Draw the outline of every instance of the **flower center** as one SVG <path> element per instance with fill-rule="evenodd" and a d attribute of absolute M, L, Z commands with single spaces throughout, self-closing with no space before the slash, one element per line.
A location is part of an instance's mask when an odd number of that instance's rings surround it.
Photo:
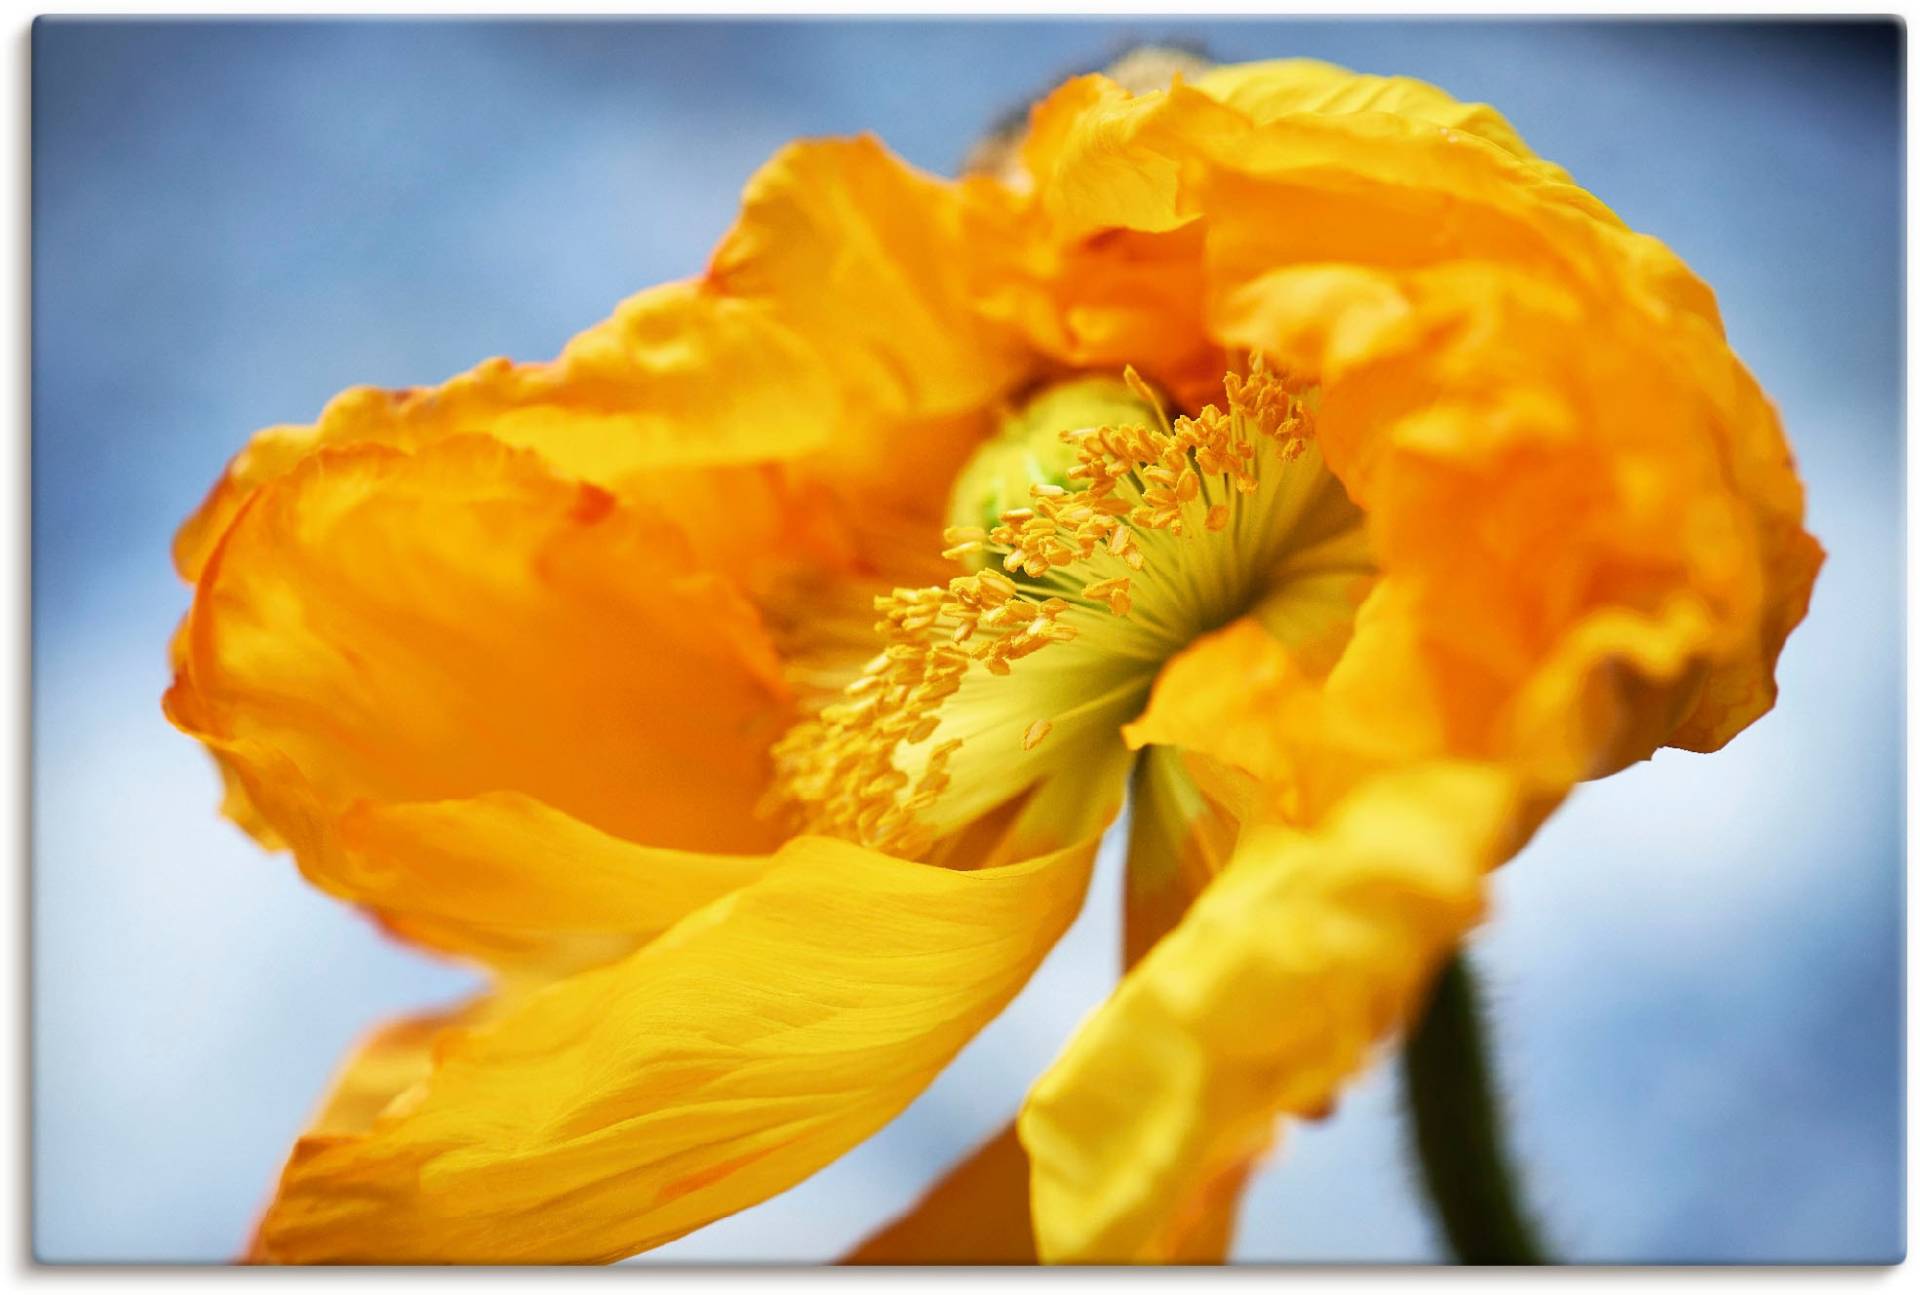
<path fill-rule="evenodd" d="M 972 568 L 943 586 L 896 590 L 875 600 L 883 648 L 836 701 L 793 729 L 773 750 L 780 796 L 797 810 L 801 829 L 836 835 L 907 857 L 1061 769 L 1098 760 L 1143 707 L 1160 665 L 1194 639 L 1245 614 L 1284 613 L 1289 574 L 1367 565 L 1359 514 L 1320 459 L 1309 398 L 1256 360 L 1248 372 L 1224 377 L 1224 408 L 1210 405 L 1193 417 L 1169 418 L 1160 396 L 1139 377 L 1078 379 L 1043 391 L 1010 419 L 957 477 L 945 555 Z"/>

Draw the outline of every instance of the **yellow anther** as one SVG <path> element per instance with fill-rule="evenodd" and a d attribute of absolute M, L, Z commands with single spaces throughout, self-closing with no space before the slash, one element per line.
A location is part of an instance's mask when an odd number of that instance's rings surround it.
<path fill-rule="evenodd" d="M 977 576 L 978 585 L 985 591 L 990 591 L 990 596 L 997 601 L 1003 601 L 1014 596 L 1018 590 L 1016 584 L 1001 573 L 988 569 L 983 569 Z"/>
<path fill-rule="evenodd" d="M 779 785 L 804 830 L 836 834 L 911 857 L 932 844 L 932 834 L 921 817 L 951 785 L 958 738 L 938 743 L 917 766 L 904 750 L 927 742 L 941 729 L 942 711 L 968 678 L 1012 676 L 1019 661 L 1059 642 L 1097 643 L 1107 633 L 1154 639 L 1187 614 L 1163 600 L 1132 630 L 1103 629 L 1087 615 L 1091 604 L 1128 619 L 1137 599 L 1155 596 L 1151 566 L 1188 561 L 1168 549 L 1232 527 L 1236 504 L 1216 500 L 1205 478 L 1215 477 L 1245 493 L 1259 488 L 1262 468 L 1300 456 L 1313 435 L 1312 414 L 1283 380 L 1257 365 L 1246 375 L 1227 375 L 1225 409 L 1210 405 L 1195 416 L 1171 418 L 1161 397 L 1131 369 L 1122 384 L 1103 379 L 1116 394 L 1111 423 L 1054 423 L 1046 432 L 1053 457 L 1030 471 L 1038 425 L 1022 426 L 1021 438 L 995 448 L 995 499 L 1017 489 L 1026 504 L 985 510 L 956 496 L 954 524 L 944 530 L 945 555 L 976 568 L 942 586 L 894 591 L 874 601 L 883 649 L 831 704 L 797 726 L 774 749 Z M 1031 750 L 1049 735 L 1055 721 L 1039 718 L 1023 732 L 1023 749 Z M 1161 579 L 1186 578 L 1176 564 Z"/>

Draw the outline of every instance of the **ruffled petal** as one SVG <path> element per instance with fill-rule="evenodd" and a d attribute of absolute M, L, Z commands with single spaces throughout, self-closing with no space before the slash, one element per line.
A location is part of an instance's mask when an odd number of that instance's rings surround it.
<path fill-rule="evenodd" d="M 1772 700 L 1772 666 L 1787 632 L 1802 616 L 1820 552 L 1801 527 L 1801 493 L 1777 422 L 1712 326 L 1694 314 L 1647 318 L 1644 302 L 1604 298 L 1509 267 L 1470 262 L 1403 272 L 1345 267 L 1271 272 L 1239 294 L 1222 324 L 1229 334 L 1321 379 L 1320 433 L 1329 462 L 1367 512 L 1374 549 L 1408 624 L 1400 662 L 1432 678 L 1433 727 L 1453 749 L 1527 761 L 1545 783 L 1596 776 L 1669 740 L 1711 746 L 1762 713 Z M 1550 694 L 1568 703 L 1557 716 L 1541 708 Z M 1378 675 L 1351 688 L 1400 686 Z"/>
<path fill-rule="evenodd" d="M 1178 85 L 1163 93 L 1130 97 L 1109 84 L 1052 132 L 1060 139 L 1038 188 L 1039 202 L 1051 219 L 1049 237 L 1067 244 L 1108 228 L 1157 232 L 1204 220 L 1208 279 L 1215 292 L 1281 266 L 1346 263 L 1410 267 L 1462 259 L 1502 261 L 1614 292 L 1639 294 L 1655 309 L 1693 313 L 1719 326 L 1712 292 L 1658 241 L 1627 229 L 1609 210 L 1558 170 L 1490 140 L 1416 117 L 1376 113 L 1288 113 L 1260 120 L 1196 89 Z"/>
<path fill-rule="evenodd" d="M 553 469 L 663 512 L 686 530 L 704 560 L 740 576 L 790 566 L 798 556 L 832 568 L 853 560 L 863 490 L 882 494 L 881 509 L 944 505 L 943 483 L 989 426 L 988 406 L 1029 373 L 1029 352 L 1016 334 L 973 307 L 969 261 L 968 188 L 915 172 L 870 138 L 794 144 L 775 156 L 747 185 L 741 214 L 700 280 L 653 288 L 622 303 L 610 319 L 579 335 L 549 364 L 493 359 L 439 386 L 392 391 L 356 387 L 335 398 L 314 425 L 272 427 L 258 434 L 175 538 L 175 566 L 191 581 L 250 493 L 322 447 L 370 443 L 416 448 L 450 436 L 483 435 L 541 454 Z M 930 501 L 914 493 L 922 482 L 937 483 Z"/>
<path fill-rule="evenodd" d="M 831 436 L 795 470 L 802 478 L 823 484 L 842 510 L 852 544 L 866 564 L 886 570 L 898 559 L 902 527 L 918 527 L 910 543 L 920 551 L 937 552 L 950 483 L 971 450 L 992 430 L 994 405 L 1032 374 L 1033 354 L 1017 332 L 978 307 L 974 296 L 979 188 L 928 176 L 906 165 L 871 137 L 798 142 L 781 149 L 748 183 L 738 221 L 713 253 L 704 281 L 710 291 L 763 308 L 809 345 L 835 386 L 836 408 Z"/>
<path fill-rule="evenodd" d="M 837 381 L 859 404 L 896 416 L 922 418 L 980 409 L 1018 380 L 1028 362 L 1012 336 L 974 311 L 966 252 L 966 189 L 910 169 L 869 135 L 851 139 L 803 142 L 784 147 L 748 184 L 739 221 L 715 251 L 706 283 L 729 298 L 763 302 L 820 354 Z M 835 454 L 848 454 L 851 448 L 836 443 Z"/>
<path fill-rule="evenodd" d="M 424 921 L 439 890 L 463 922 L 605 913 L 624 923 L 647 901 L 614 905 L 623 872 L 642 878 L 629 844 L 724 853 L 764 851 L 779 834 L 753 812 L 768 780 L 767 746 L 792 718 L 777 660 L 754 611 L 718 577 L 685 573 L 684 544 L 598 490 L 554 479 L 534 456 L 471 437 L 438 442 L 413 453 L 371 445 L 321 452 L 256 494 L 209 562 L 198 587 L 166 707 L 174 722 L 213 749 L 254 815 L 321 886 Z M 708 897 L 709 868 L 686 874 L 703 879 L 665 908 L 665 922 Z"/>
<path fill-rule="evenodd" d="M 695 914 L 624 961 L 563 980 L 529 996 L 495 1023 L 440 1038 L 431 1075 L 359 1136 L 308 1136 L 296 1147 L 256 1240 L 256 1257 L 270 1261 L 573 1262 L 611 1260 L 657 1245 L 790 1186 L 854 1146 L 902 1109 L 1020 988 L 1077 912 L 1091 865 L 1093 841 L 1019 864 L 967 873 L 907 863 L 819 837 L 788 844 L 764 877 Z"/>
<path fill-rule="evenodd" d="M 1164 269 L 1166 298 L 1205 297 L 1203 334 L 1218 346 L 1256 351 L 1320 389 L 1319 431 L 1329 465 L 1363 508 L 1400 627 L 1398 664 L 1428 680 L 1440 710 L 1417 723 L 1450 751 L 1524 761 L 1543 788 L 1607 772 L 1664 742 L 1711 750 L 1768 708 L 1779 648 L 1804 613 L 1821 550 L 1803 529 L 1801 492 L 1777 417 L 1728 347 L 1711 291 L 1658 241 L 1633 232 L 1558 169 L 1537 160 L 1499 118 L 1414 83 L 1352 76 L 1321 65 L 1283 64 L 1224 69 L 1192 85 L 1136 96 L 1097 76 L 1067 84 L 1035 111 L 1025 156 L 1033 187 L 1022 222 L 1029 238 L 1004 275 L 1031 336 L 1051 349 L 1085 294 L 1072 264 L 1114 238 L 1187 238 L 1200 249 L 1192 265 Z M 1164 347 L 1142 363 L 1182 363 Z"/>
<path fill-rule="evenodd" d="M 1333 116 L 1388 114 L 1467 134 L 1498 146 L 1515 157 L 1532 161 L 1564 176 L 1558 167 L 1540 161 L 1503 115 L 1484 103 L 1461 103 L 1433 85 L 1405 76 L 1387 77 L 1355 73 L 1332 64 L 1310 59 L 1288 59 L 1221 65 L 1192 80 L 1192 88 L 1242 113 L 1259 125 L 1284 116 L 1305 113 Z"/>
<path fill-rule="evenodd" d="M 1250 830 L 1229 866 L 1081 1029 L 1032 1091 L 1018 1121 L 1021 1140 L 1032 1159 L 1035 1232 L 1042 1259 L 1059 1262 L 1133 1262 L 1165 1260 L 1166 1227 L 1267 1148 L 1276 1116 L 1321 1112 L 1382 1038 L 1406 1020 L 1427 980 L 1481 911 L 1481 875 L 1512 847 L 1517 803 L 1511 778 L 1491 766 L 1437 764 L 1386 774 L 1360 787 L 1311 833 L 1266 824 Z"/>
<path fill-rule="evenodd" d="M 314 425 L 272 427 L 254 436 L 175 538 L 174 560 L 183 577 L 193 581 L 248 496 L 321 448 L 365 444 L 418 448 L 449 437 L 482 434 L 541 455 L 553 470 L 675 512 L 682 524 L 719 516 L 681 504 L 698 469 L 713 469 L 728 491 L 727 530 L 696 526 L 694 536 L 721 544 L 753 523 L 808 544 L 831 545 L 777 473 L 765 467 L 821 450 L 845 416 L 841 398 L 815 353 L 765 306 L 733 300 L 699 283 L 654 288 L 623 303 L 610 319 L 580 335 L 550 364 L 518 364 L 495 358 L 437 387 L 388 390 L 357 386 L 332 400 Z"/>

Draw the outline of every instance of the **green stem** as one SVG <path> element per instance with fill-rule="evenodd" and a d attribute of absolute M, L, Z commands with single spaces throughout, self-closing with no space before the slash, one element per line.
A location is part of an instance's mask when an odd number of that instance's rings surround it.
<path fill-rule="evenodd" d="M 1463 1264 L 1518 1265 L 1549 1263 L 1522 1206 L 1514 1172 L 1506 1153 L 1473 976 L 1463 954 L 1456 955 L 1435 981 L 1425 1013 L 1403 1051 L 1406 1082 L 1423 1182 L 1445 1231 L 1455 1261 Z"/>

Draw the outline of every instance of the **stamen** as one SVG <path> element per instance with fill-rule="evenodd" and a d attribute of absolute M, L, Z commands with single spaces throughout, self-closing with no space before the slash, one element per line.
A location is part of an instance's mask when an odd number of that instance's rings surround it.
<path fill-rule="evenodd" d="M 1224 377 L 1225 407 L 1170 419 L 1158 394 L 1129 367 L 1125 382 L 1157 424 L 1080 427 L 1058 433 L 1074 460 L 1063 478 L 1033 483 L 1026 504 L 1005 509 L 991 525 L 956 524 L 943 534 L 948 559 L 987 557 L 987 563 L 938 587 L 895 590 L 874 600 L 883 647 L 837 701 L 789 732 L 774 748 L 778 794 L 804 830 L 840 836 L 907 857 L 918 857 L 936 836 L 925 817 L 952 785 L 963 739 L 949 736 L 920 758 L 908 750 L 957 728 L 948 707 L 969 677 L 1015 675 L 1027 657 L 1067 643 L 1087 666 L 1052 673 L 1050 690 L 1004 695 L 1014 715 L 1046 705 L 1048 717 L 1020 720 L 1019 752 L 1032 753 L 1061 723 L 1087 733 L 1093 724 L 1115 725 L 1114 705 L 1136 705 L 1160 663 L 1190 640 L 1242 612 L 1259 593 L 1285 534 L 1281 505 L 1249 499 L 1269 475 L 1307 452 L 1313 417 L 1293 386 L 1255 359 L 1247 374 Z M 973 778 L 1007 778 L 1019 773 L 973 762 L 965 770 Z"/>

